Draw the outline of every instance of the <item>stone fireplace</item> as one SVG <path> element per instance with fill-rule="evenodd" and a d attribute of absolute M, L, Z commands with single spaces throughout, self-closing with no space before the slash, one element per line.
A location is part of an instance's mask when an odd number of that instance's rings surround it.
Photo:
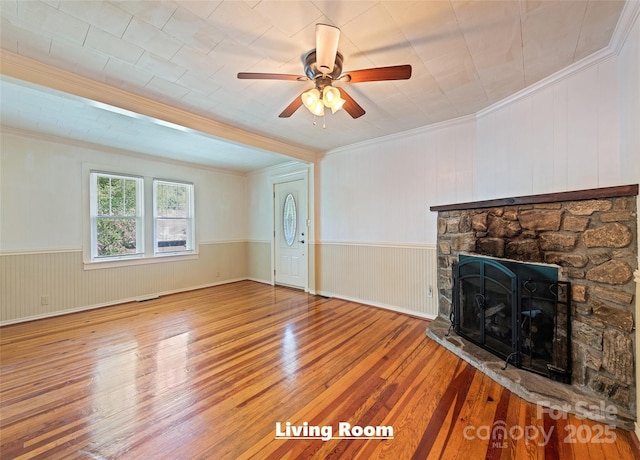
<path fill-rule="evenodd" d="M 612 405 L 616 407 L 619 425 L 631 429 L 636 411 L 636 393 L 634 347 L 635 285 L 633 275 L 638 263 L 637 203 L 638 185 L 596 189 L 431 207 L 431 211 L 438 211 L 438 273 L 439 317 L 430 324 L 428 334 L 442 344 L 521 396 L 533 402 L 548 401 L 552 404 L 564 404 L 579 401 L 591 401 L 593 406 Z M 558 280 L 570 286 L 569 317 L 570 384 L 556 382 L 510 366 L 503 371 L 504 359 L 493 358 L 474 341 L 469 341 L 452 331 L 451 323 L 454 298 L 454 272 L 461 256 L 485 256 L 508 263 L 517 262 L 531 263 L 557 268 Z"/>

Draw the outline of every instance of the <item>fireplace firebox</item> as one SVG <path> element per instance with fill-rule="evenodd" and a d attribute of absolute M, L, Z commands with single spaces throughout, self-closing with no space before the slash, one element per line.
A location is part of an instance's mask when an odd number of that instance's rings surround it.
<path fill-rule="evenodd" d="M 505 360 L 505 368 L 510 364 L 567 384 L 571 384 L 570 282 L 558 281 L 558 269 L 553 266 L 526 263 L 461 254 L 454 268 L 453 307 L 451 311 L 452 326 L 457 334 Z"/>

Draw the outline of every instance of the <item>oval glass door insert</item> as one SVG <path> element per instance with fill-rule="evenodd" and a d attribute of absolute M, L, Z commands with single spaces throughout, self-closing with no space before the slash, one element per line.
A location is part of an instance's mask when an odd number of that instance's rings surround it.
<path fill-rule="evenodd" d="M 283 230 L 285 242 L 288 246 L 292 246 L 296 235 L 297 225 L 297 213 L 295 199 L 291 193 L 288 193 L 285 199 L 283 209 Z"/>

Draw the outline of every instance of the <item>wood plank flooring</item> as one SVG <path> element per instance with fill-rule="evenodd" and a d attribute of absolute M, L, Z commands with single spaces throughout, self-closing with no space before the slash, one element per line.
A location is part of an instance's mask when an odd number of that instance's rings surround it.
<path fill-rule="evenodd" d="M 48 458 L 201 459 L 361 458 L 366 459 L 628 459 L 639 458 L 629 431 L 612 429 L 568 415 L 553 416 L 517 397 L 425 336 L 427 321 L 347 301 L 312 296 L 299 291 L 246 281 L 169 296 L 145 302 L 126 304 L 0 328 L 0 455 L 2 459 Z M 330 440 L 277 436 L 276 423 L 284 430 L 288 421 L 295 429 L 331 429 Z M 368 427 L 383 429 L 377 439 L 352 438 Z M 350 432 L 339 432 L 340 422 L 351 424 Z"/>

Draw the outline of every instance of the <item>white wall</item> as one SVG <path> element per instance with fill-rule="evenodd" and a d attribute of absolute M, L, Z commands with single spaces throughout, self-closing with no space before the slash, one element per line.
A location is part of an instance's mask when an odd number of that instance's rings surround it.
<path fill-rule="evenodd" d="M 317 290 L 324 295 L 341 297 L 432 318 L 437 315 L 436 224 L 437 214 L 428 209 L 434 202 L 458 202 L 472 200 L 475 165 L 473 154 L 476 141 L 476 127 L 474 118 L 466 118 L 428 129 L 405 133 L 401 136 L 383 139 L 332 152 L 324 158 L 319 166 L 320 189 L 317 264 Z"/>
<path fill-rule="evenodd" d="M 0 324 L 52 315 L 231 281 L 249 277 L 247 246 L 247 180 L 245 175 L 193 167 L 183 164 L 164 162 L 76 143 L 5 129 L 2 133 L 0 163 Z M 89 168 L 194 182 L 195 191 L 196 236 L 199 250 L 197 257 L 156 259 L 143 265 L 112 267 L 93 265 L 88 271 L 83 262 L 83 247 L 88 239 L 88 222 L 84 215 L 88 206 L 87 188 Z"/>
<path fill-rule="evenodd" d="M 253 241 L 268 242 L 273 241 L 273 189 L 271 184 L 269 171 L 265 170 L 247 175 L 248 213 L 248 238 Z"/>
<path fill-rule="evenodd" d="M 494 198 L 640 183 L 640 26 L 637 5 L 630 3 L 624 11 L 630 21 L 624 20 L 616 31 L 616 47 L 586 58 L 582 62 L 551 77 L 523 96 L 511 101 L 503 102 L 478 114 L 478 140 L 476 158 L 477 170 L 474 193 L 474 200 Z M 626 24 L 631 26 L 629 34 L 624 38 Z"/>
<path fill-rule="evenodd" d="M 478 200 L 508 196 L 516 196 L 620 185 L 638 181 L 638 161 L 631 161 L 633 155 L 621 148 L 621 118 L 627 123 L 631 121 L 623 113 L 619 97 L 626 92 L 619 84 L 619 68 L 621 59 L 615 56 L 610 57 L 543 87 L 529 95 L 497 109 L 486 112 L 478 117 L 477 173 L 474 198 Z"/>
<path fill-rule="evenodd" d="M 329 152 L 318 166 L 320 179 L 319 208 L 319 291 L 331 295 L 354 298 L 368 292 L 369 275 L 366 257 L 345 265 L 326 266 L 326 260 L 349 260 L 347 254 L 358 256 L 357 246 L 402 248 L 408 246 L 420 251 L 436 244 L 436 214 L 428 211 L 430 206 L 460 202 L 640 183 L 640 97 L 638 27 L 637 22 L 618 55 L 605 50 L 527 90 L 474 116 Z M 406 287 L 382 298 L 367 297 L 360 300 L 429 312 L 430 300 L 423 295 L 436 275 L 411 266 L 413 262 L 396 251 L 389 255 L 389 263 L 413 277 L 411 284 L 418 307 L 398 305 Z M 379 284 L 393 284 L 393 278 L 381 273 L 373 282 Z M 429 257 L 436 258 L 435 247 Z"/>
<path fill-rule="evenodd" d="M 1 195 L 0 222 L 0 248 L 3 252 L 12 251 L 21 251 L 73 249 L 82 249 L 82 241 L 82 164 L 77 155 L 69 152 L 65 146 L 3 132 L 0 155 L 0 191 Z"/>
<path fill-rule="evenodd" d="M 475 121 L 469 118 L 426 130 L 407 133 L 401 136 L 365 143 L 329 153 L 320 164 L 320 215 L 319 238 L 325 242 L 375 243 L 386 244 L 434 244 L 436 239 L 436 213 L 429 212 L 429 206 L 436 202 L 450 202 L 469 201 L 472 197 L 475 164 L 473 156 L 476 139 Z"/>
<path fill-rule="evenodd" d="M 148 159 L 70 142 L 65 142 L 10 130 L 2 132 L 0 184 L 2 203 L 0 218 L 0 248 L 2 252 L 71 249 L 82 249 L 84 236 L 83 229 L 83 165 L 111 172 L 142 174 L 146 176 L 189 181 L 194 183 L 196 197 L 195 202 L 197 237 L 200 242 L 243 240 L 247 239 L 246 179 L 243 175 Z"/>
<path fill-rule="evenodd" d="M 618 99 L 620 110 L 620 139 L 621 156 L 620 169 L 629 173 L 629 182 L 637 181 L 640 176 L 640 12 L 620 53 L 620 57 L 617 62 L 618 89 Z"/>
<path fill-rule="evenodd" d="M 320 201 L 321 211 L 320 237 L 322 241 L 359 242 L 379 242 L 399 244 L 420 243 L 434 244 L 436 240 L 435 216 L 429 214 L 428 209 L 432 205 L 636 183 L 640 182 L 640 82 L 638 78 L 638 35 L 637 24 L 620 56 L 612 55 L 574 73 L 570 73 L 524 96 L 485 111 L 477 116 L 417 130 L 400 137 L 381 139 L 331 152 L 320 163 L 321 191 Z"/>

